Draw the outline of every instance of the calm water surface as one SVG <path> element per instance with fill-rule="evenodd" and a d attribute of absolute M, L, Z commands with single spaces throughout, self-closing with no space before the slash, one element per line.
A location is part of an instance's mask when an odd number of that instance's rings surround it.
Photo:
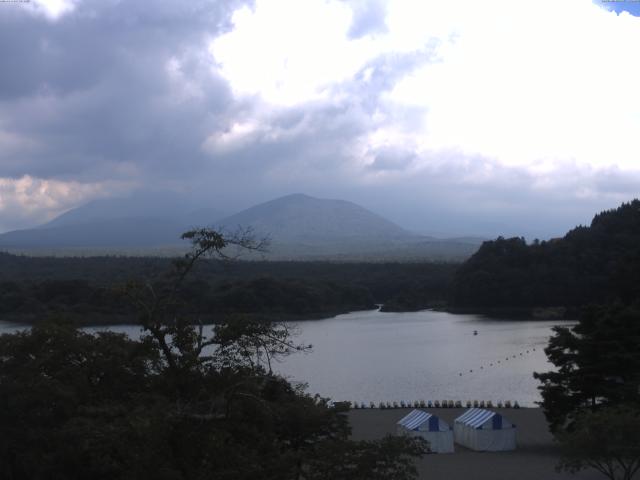
<path fill-rule="evenodd" d="M 362 402 L 432 400 L 468 400 L 517 401 L 522 405 L 531 405 L 540 399 L 532 372 L 552 369 L 543 352 L 556 321 L 516 321 L 487 319 L 476 315 L 457 315 L 440 312 L 385 313 L 376 311 L 352 312 L 329 319 L 297 323 L 298 342 L 313 344 L 312 353 L 292 355 L 273 367 L 292 381 L 308 382 L 310 393 L 318 393 L 336 400 L 348 400 Z M 125 332 L 134 337 L 139 336 L 139 328 L 132 326 L 114 326 L 112 330 Z M 0 321 L 0 333 L 17 330 L 18 325 Z"/>

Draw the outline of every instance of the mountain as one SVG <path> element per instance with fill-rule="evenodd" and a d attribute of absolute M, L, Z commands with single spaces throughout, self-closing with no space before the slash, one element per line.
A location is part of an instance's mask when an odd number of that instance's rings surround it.
<path fill-rule="evenodd" d="M 36 228 L 47 229 L 71 225 L 92 224 L 98 222 L 107 222 L 115 220 L 132 219 L 154 219 L 168 222 L 188 225 L 192 224 L 210 224 L 225 216 L 221 211 L 210 208 L 203 208 L 186 196 L 171 192 L 147 192 L 143 193 L 136 193 L 128 197 L 121 198 L 99 199 L 73 209 Z"/>
<path fill-rule="evenodd" d="M 589 226 L 576 227 L 561 238 L 527 244 L 523 238 L 500 238 L 484 243 L 476 253 L 463 264 L 456 274 L 453 284 L 451 301 L 454 307 L 467 308 L 492 308 L 578 307 L 590 303 L 603 303 L 611 301 L 629 302 L 640 299 L 640 200 L 636 199 L 613 210 L 605 211 L 596 215 Z"/>
<path fill-rule="evenodd" d="M 252 207 L 227 217 L 214 210 L 200 207 L 180 195 L 152 194 L 146 193 L 125 198 L 98 200 L 72 210 L 37 228 L 10 232 L 0 235 L 0 248 L 22 251 L 40 250 L 46 253 L 89 254 L 107 252 L 138 254 L 158 253 L 175 254 L 186 247 L 179 239 L 180 234 L 194 226 L 215 226 L 229 233 L 241 228 L 252 228 L 257 237 L 268 237 L 271 241 L 268 254 L 247 256 L 253 258 L 300 260 L 377 260 L 461 260 L 471 255 L 479 247 L 479 242 L 467 239 L 446 240 L 415 234 L 354 203 L 342 200 L 320 199 L 301 194 L 288 195 Z"/>
<path fill-rule="evenodd" d="M 271 241 L 267 258 L 273 259 L 306 260 L 378 261 L 393 260 L 459 260 L 469 257 L 478 247 L 480 242 L 442 240 L 409 232 L 392 222 L 354 203 L 345 200 L 321 199 L 302 194 L 292 194 L 257 205 L 219 221 L 218 226 L 228 231 L 232 231 L 240 226 L 252 228 L 258 237 L 267 236 Z"/>
<path fill-rule="evenodd" d="M 292 194 L 257 205 L 222 220 L 218 223 L 228 229 L 240 226 L 253 228 L 256 233 L 269 236 L 272 240 L 285 243 L 324 244 L 332 242 L 359 241 L 366 239 L 377 241 L 388 241 L 414 239 L 418 237 L 386 219 L 354 203 L 342 200 L 319 199 L 302 194 Z"/>
<path fill-rule="evenodd" d="M 97 200 L 71 210 L 42 225 L 32 229 L 18 230 L 0 235 L 0 247 L 16 249 L 68 249 L 79 248 L 86 249 L 141 248 L 175 246 L 180 246 L 180 234 L 195 225 L 210 225 L 225 215 L 213 209 L 199 208 L 186 197 L 172 193 L 138 193 L 129 197 Z"/>

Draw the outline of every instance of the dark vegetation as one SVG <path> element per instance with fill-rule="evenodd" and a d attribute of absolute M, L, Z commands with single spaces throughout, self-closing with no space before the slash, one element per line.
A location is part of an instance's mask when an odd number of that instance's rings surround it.
<path fill-rule="evenodd" d="M 35 479 L 152 479 L 175 480 L 220 479 L 311 480 L 331 478 L 338 480 L 408 480 L 416 477 L 414 458 L 427 452 L 428 446 L 423 440 L 392 436 L 379 441 L 361 442 L 349 440 L 349 428 L 343 405 L 330 406 L 327 400 L 311 396 L 271 371 L 271 360 L 309 348 L 292 342 L 286 325 L 233 316 L 217 324 L 211 333 L 183 312 L 182 288 L 198 259 L 208 253 L 218 254 L 229 240 L 212 231 L 202 230 L 186 234 L 195 247 L 192 253 L 177 261 L 160 284 L 129 282 L 123 293 L 136 308 L 138 321 L 144 332 L 140 341 L 107 331 L 93 336 L 62 320 L 42 322 L 25 332 L 0 335 L 0 478 L 10 480 Z M 253 248 L 252 241 L 240 242 L 246 248 Z"/>
<path fill-rule="evenodd" d="M 575 327 L 554 327 L 554 335 L 545 351 L 550 361 L 555 365 L 556 371 L 533 374 L 541 383 L 542 404 L 553 431 L 569 430 L 584 408 L 596 410 L 609 406 L 632 404 L 640 405 L 640 307 L 638 303 L 627 305 L 617 303 L 611 305 L 586 308 Z"/>
<path fill-rule="evenodd" d="M 596 411 L 585 411 L 577 420 L 572 430 L 563 432 L 559 437 L 564 449 L 564 456 L 557 469 L 574 473 L 586 468 L 593 468 L 611 480 L 632 480 L 640 468 L 640 409 L 636 406 L 625 405 L 607 408 Z"/>
<path fill-rule="evenodd" d="M 522 247 L 517 240 L 497 240 L 481 256 L 488 268 L 492 282 L 486 293 L 501 305 L 512 305 L 503 294 L 494 294 L 493 290 L 510 278 L 516 283 L 507 293 L 522 305 L 571 305 L 581 307 L 578 324 L 571 327 L 556 327 L 545 351 L 555 371 L 533 374 L 541 383 L 542 407 L 552 430 L 563 449 L 563 458 L 557 468 L 573 472 L 592 467 L 611 480 L 631 480 L 640 468 L 640 357 L 640 202 L 635 200 L 616 209 L 596 215 L 590 227 L 578 227 L 558 241 Z M 468 271 L 458 277 L 468 280 L 474 276 Z M 546 280 L 550 285 L 535 285 Z M 527 271 L 531 279 L 523 279 Z"/>
<path fill-rule="evenodd" d="M 640 467 L 640 361 L 640 302 L 636 299 L 630 304 L 618 302 L 604 306 L 586 308 L 575 327 L 556 327 L 545 352 L 556 369 L 550 372 L 533 374 L 541 383 L 542 407 L 552 430 L 563 449 L 563 458 L 557 468 L 573 472 L 586 468 L 596 469 L 611 480 L 631 480 Z"/>
<path fill-rule="evenodd" d="M 546 307 L 566 307 L 570 309 L 592 303 L 605 303 L 618 300 L 626 303 L 640 297 L 640 200 L 635 200 L 612 210 L 603 212 L 595 216 L 590 226 L 581 226 L 572 230 L 562 238 L 527 244 L 523 238 L 500 238 L 484 243 L 476 254 L 463 264 L 456 274 L 452 286 L 450 301 L 452 307 L 459 309 L 471 309 L 497 312 L 522 310 L 530 312 L 533 308 Z"/>
<path fill-rule="evenodd" d="M 426 451 L 426 445 L 403 438 L 387 438 L 378 442 L 351 442 L 342 406 L 310 395 L 271 372 L 272 360 L 309 348 L 292 342 L 286 323 L 273 322 L 274 318 L 304 317 L 370 307 L 375 302 L 385 302 L 390 309 L 415 309 L 450 301 L 449 307 L 477 309 L 531 309 L 537 307 L 571 307 L 581 311 L 577 326 L 556 328 L 546 352 L 556 371 L 535 374 L 541 382 L 542 408 L 566 454 L 559 467 L 571 471 L 592 467 L 612 479 L 631 479 L 640 466 L 640 449 L 637 436 L 640 414 L 640 204 L 637 200 L 596 216 L 590 227 L 577 227 L 561 239 L 527 245 L 523 239 L 499 239 L 487 243 L 462 267 L 448 264 L 367 264 L 201 261 L 204 253 L 220 253 L 228 240 L 209 230 L 192 231 L 185 237 L 193 242 L 194 251 L 183 259 L 117 258 L 32 258 L 0 255 L 0 307 L 5 315 L 42 320 L 55 315 L 80 319 L 84 323 L 125 319 L 140 323 L 145 333 L 139 341 L 111 333 L 87 335 L 65 320 L 35 322 L 34 329 L 0 338 L 0 478 L 145 478 L 178 479 L 218 478 L 313 479 L 414 479 L 412 458 Z M 206 332 L 201 323 L 217 314 L 214 332 Z M 254 244 L 241 238 L 238 245 L 251 249 Z"/>
<path fill-rule="evenodd" d="M 456 271 L 449 297 L 451 309 L 511 315 L 518 314 L 530 316 L 540 309 L 578 319 L 577 325 L 570 327 L 556 327 L 545 352 L 556 370 L 533 375 L 540 381 L 541 405 L 554 435 L 562 447 L 564 456 L 557 469 L 574 472 L 591 467 L 612 480 L 631 480 L 640 468 L 640 351 L 640 200 L 634 200 L 615 209 L 597 214 L 589 226 L 576 227 L 561 238 L 529 244 L 522 238 L 501 238 L 486 243 Z"/>
<path fill-rule="evenodd" d="M 237 261 L 233 262 L 204 258 L 194 269 L 180 292 L 191 313 L 209 321 L 230 313 L 244 313 L 282 319 L 291 318 L 298 319 L 313 318 L 351 311 L 375 308 L 376 303 L 389 303 L 389 308 L 397 310 L 418 309 L 444 302 L 456 265 L 443 263 L 414 264 L 387 263 L 271 262 Z M 133 257 L 70 257 L 66 258 L 17 256 L 0 252 L 0 319 L 34 322 L 55 314 L 63 314 L 85 323 L 113 323 L 133 321 L 135 312 L 122 296 L 122 290 L 116 287 L 133 279 L 142 282 L 158 283 L 172 261 L 165 258 Z"/>
<path fill-rule="evenodd" d="M 184 300 L 189 305 L 190 313 L 204 320 L 216 321 L 221 314 L 242 313 L 280 319 L 310 319 L 356 310 L 375 308 L 374 304 L 382 304 L 385 311 L 407 311 L 436 308 L 501 315 L 549 318 L 577 318 L 581 306 L 589 303 L 626 302 L 640 296 L 640 201 L 635 200 L 616 209 L 597 214 L 589 227 L 576 227 L 562 238 L 528 244 L 521 238 L 501 238 L 487 242 L 466 263 L 351 263 L 275 261 L 243 261 L 231 263 L 217 259 L 204 260 L 195 268 L 183 290 Z M 63 314 L 86 323 L 131 322 L 134 313 L 114 287 L 132 279 L 148 282 L 158 282 L 159 275 L 171 265 L 172 259 L 156 257 L 29 257 L 0 253 L 0 319 L 33 322 L 52 314 Z"/>
<path fill-rule="evenodd" d="M 243 313 L 281 319 L 310 319 L 356 310 L 374 308 L 374 304 L 382 304 L 385 311 L 406 311 L 435 308 L 513 316 L 552 318 L 577 318 L 581 306 L 589 303 L 626 302 L 640 296 L 640 201 L 635 200 L 616 209 L 597 214 L 589 227 L 576 227 L 562 238 L 528 244 L 521 238 L 501 238 L 487 242 L 465 263 L 363 263 L 271 261 L 243 261 L 231 263 L 214 259 L 202 261 L 192 273 L 183 291 L 191 313 L 207 320 L 215 321 L 217 316 L 233 313 Z M 0 319 L 34 322 L 51 314 L 62 313 L 85 322 L 108 323 L 131 321 L 133 312 L 114 287 L 131 279 L 158 282 L 159 274 L 171 266 L 171 259 L 148 257 L 29 257 L 0 253 Z"/>

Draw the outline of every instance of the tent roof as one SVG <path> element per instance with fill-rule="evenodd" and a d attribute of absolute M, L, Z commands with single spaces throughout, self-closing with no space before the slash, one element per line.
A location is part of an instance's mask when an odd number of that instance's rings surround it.
<path fill-rule="evenodd" d="M 474 428 L 478 428 L 485 424 L 489 420 L 495 416 L 500 415 L 495 412 L 478 408 L 470 409 L 459 417 L 455 419 L 455 423 L 460 423 Z"/>
<path fill-rule="evenodd" d="M 397 424 L 411 430 L 415 430 L 419 428 L 426 423 L 428 423 L 431 417 L 437 418 L 430 413 L 420 410 L 414 410 L 407 415 L 398 421 Z"/>

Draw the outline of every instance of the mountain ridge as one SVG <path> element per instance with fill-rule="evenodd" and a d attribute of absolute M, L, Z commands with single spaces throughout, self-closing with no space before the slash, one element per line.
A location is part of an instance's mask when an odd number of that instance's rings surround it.
<path fill-rule="evenodd" d="M 258 204 L 231 215 L 221 216 L 216 211 L 200 205 L 198 209 L 183 213 L 187 203 L 179 197 L 161 197 L 113 199 L 91 202 L 63 214 L 49 222 L 35 228 L 8 232 L 0 235 L 0 248 L 9 248 L 15 251 L 45 249 L 105 249 L 112 253 L 114 249 L 148 249 L 169 248 L 168 254 L 178 254 L 188 246 L 179 237 L 184 231 L 197 226 L 209 226 L 230 232 L 239 228 L 250 228 L 258 237 L 268 237 L 271 241 L 270 252 L 265 255 L 269 259 L 307 260 L 384 258 L 389 259 L 417 259 L 460 260 L 472 254 L 480 242 L 439 239 L 410 232 L 387 219 L 353 202 L 337 199 L 320 199 L 298 192 Z"/>

